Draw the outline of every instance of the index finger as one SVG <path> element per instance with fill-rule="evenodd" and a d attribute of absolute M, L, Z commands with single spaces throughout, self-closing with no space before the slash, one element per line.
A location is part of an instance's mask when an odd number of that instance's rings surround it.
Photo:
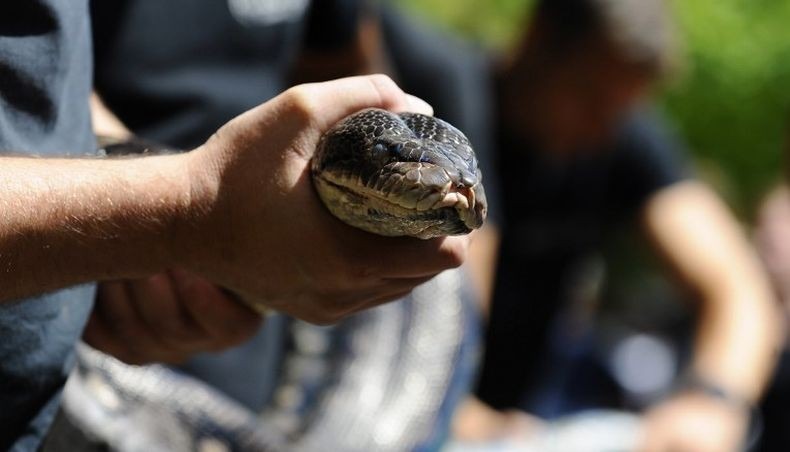
<path fill-rule="evenodd" d="M 294 96 L 304 109 L 313 116 L 319 129 L 324 131 L 340 120 L 349 115 L 365 108 L 381 108 L 397 112 L 404 111 L 411 111 L 431 115 L 433 111 L 429 104 L 415 96 L 407 94 L 400 89 L 390 77 L 382 74 L 351 77 L 325 82 L 300 85 L 289 90 L 289 96 Z"/>
<path fill-rule="evenodd" d="M 470 241 L 470 236 L 450 236 L 424 240 L 407 237 L 382 237 L 360 231 L 361 238 L 353 241 L 354 245 L 351 258 L 368 268 L 370 273 L 385 278 L 410 278 L 434 275 L 442 271 L 461 266 L 466 259 Z"/>

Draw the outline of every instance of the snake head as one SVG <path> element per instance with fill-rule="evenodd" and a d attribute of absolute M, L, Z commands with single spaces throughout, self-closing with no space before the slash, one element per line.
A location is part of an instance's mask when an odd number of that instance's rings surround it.
<path fill-rule="evenodd" d="M 460 131 L 440 119 L 412 113 L 394 114 L 383 110 L 369 109 L 350 116 L 333 127 L 322 138 L 313 161 L 313 179 L 320 197 L 334 215 L 348 223 L 374 233 L 385 235 L 407 235 L 423 238 L 466 233 L 481 226 L 487 213 L 487 204 L 476 157 L 468 140 Z"/>

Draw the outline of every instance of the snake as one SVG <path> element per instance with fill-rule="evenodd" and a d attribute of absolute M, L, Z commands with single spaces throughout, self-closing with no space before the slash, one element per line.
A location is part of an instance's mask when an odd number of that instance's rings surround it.
<path fill-rule="evenodd" d="M 123 451 L 221 450 L 270 451 L 374 450 L 391 451 L 432 449 L 441 439 L 435 435 L 448 429 L 440 415 L 454 406 L 462 395 L 473 359 L 476 321 L 471 292 L 460 269 L 451 269 L 417 288 L 401 300 L 357 314 L 329 329 L 295 321 L 290 328 L 294 349 L 285 350 L 283 369 L 274 397 L 261 412 L 255 414 L 205 383 L 160 365 L 129 366 L 83 344 L 77 350 L 77 364 L 64 391 L 62 409 L 42 450 Z M 467 233 L 481 226 L 488 211 L 480 168 L 470 142 L 459 130 L 441 119 L 414 113 L 395 113 L 369 108 L 344 118 L 321 136 L 310 169 L 318 195 L 333 215 L 353 226 L 378 235 L 427 238 Z M 156 154 L 173 151 L 157 144 L 139 141 L 103 145 L 105 155 Z M 324 337 L 328 349 L 318 353 L 313 345 L 300 351 L 301 335 Z M 296 392 L 312 395 L 302 402 L 276 395 Z M 324 366 L 325 371 L 316 375 L 304 370 Z"/>
<path fill-rule="evenodd" d="M 447 122 L 429 115 L 406 112 L 398 114 L 370 107 L 344 118 L 322 135 L 312 161 L 312 178 L 318 194 L 331 213 L 343 221 L 362 230 L 385 236 L 408 236 L 426 239 L 442 236 L 466 234 L 482 226 L 487 214 L 487 203 L 477 158 L 469 140 L 462 132 Z"/>

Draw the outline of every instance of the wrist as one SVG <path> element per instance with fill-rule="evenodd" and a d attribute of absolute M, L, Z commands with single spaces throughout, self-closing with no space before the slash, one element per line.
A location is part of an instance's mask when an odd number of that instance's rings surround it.
<path fill-rule="evenodd" d="M 135 157 L 158 157 L 154 160 L 143 159 L 139 162 L 155 162 L 155 167 L 148 169 L 152 173 L 158 172 L 170 181 L 155 198 L 170 205 L 170 211 L 165 213 L 160 217 L 167 226 L 164 236 L 168 239 L 163 242 L 164 253 L 160 270 L 182 265 L 184 261 L 184 251 L 197 248 L 193 245 L 199 241 L 191 233 L 195 229 L 186 225 L 191 225 L 203 210 L 206 203 L 203 178 L 193 169 L 200 166 L 193 163 L 195 151 L 189 152 L 130 135 L 125 137 L 105 136 L 97 136 L 101 154 L 114 158 Z"/>
<path fill-rule="evenodd" d="M 183 268 L 202 273 L 202 256 L 206 250 L 217 237 L 212 237 L 211 228 L 207 220 L 214 209 L 219 192 L 218 164 L 214 162 L 212 153 L 208 143 L 191 151 L 180 155 L 183 159 L 183 187 L 181 191 L 183 195 L 183 208 L 177 217 L 173 229 L 172 254 L 175 265 Z"/>
<path fill-rule="evenodd" d="M 720 402 L 732 408 L 740 410 L 748 413 L 753 409 L 753 405 L 749 399 L 710 379 L 703 377 L 696 373 L 690 372 L 681 378 L 677 385 L 676 392 L 687 393 L 692 393 L 705 396 Z"/>
<path fill-rule="evenodd" d="M 762 417 L 758 408 L 747 398 L 709 379 L 692 372 L 680 379 L 675 392 L 679 394 L 691 394 L 704 397 L 715 402 L 721 406 L 733 411 L 743 420 L 745 426 L 744 437 L 745 444 L 754 445 L 762 432 Z"/>

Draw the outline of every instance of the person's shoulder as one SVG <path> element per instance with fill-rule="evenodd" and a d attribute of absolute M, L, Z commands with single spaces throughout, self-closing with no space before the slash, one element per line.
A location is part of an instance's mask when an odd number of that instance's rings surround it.
<path fill-rule="evenodd" d="M 612 184 L 615 193 L 623 193 L 626 205 L 633 209 L 643 205 L 653 194 L 663 189 L 693 177 L 693 170 L 689 163 L 685 148 L 675 134 L 668 121 L 655 106 L 646 105 L 632 111 L 620 127 L 614 157 L 614 180 Z"/>
<path fill-rule="evenodd" d="M 664 113 L 657 108 L 654 104 L 642 104 L 631 110 L 625 117 L 621 123 L 618 135 L 618 139 L 623 141 L 632 140 L 649 139 L 671 134 L 671 127 Z"/>
<path fill-rule="evenodd" d="M 621 123 L 617 133 L 616 142 L 616 148 L 620 154 L 658 157 L 677 156 L 685 154 L 685 148 L 678 136 L 676 129 L 662 112 L 654 104 L 644 104 L 630 111 Z"/>

